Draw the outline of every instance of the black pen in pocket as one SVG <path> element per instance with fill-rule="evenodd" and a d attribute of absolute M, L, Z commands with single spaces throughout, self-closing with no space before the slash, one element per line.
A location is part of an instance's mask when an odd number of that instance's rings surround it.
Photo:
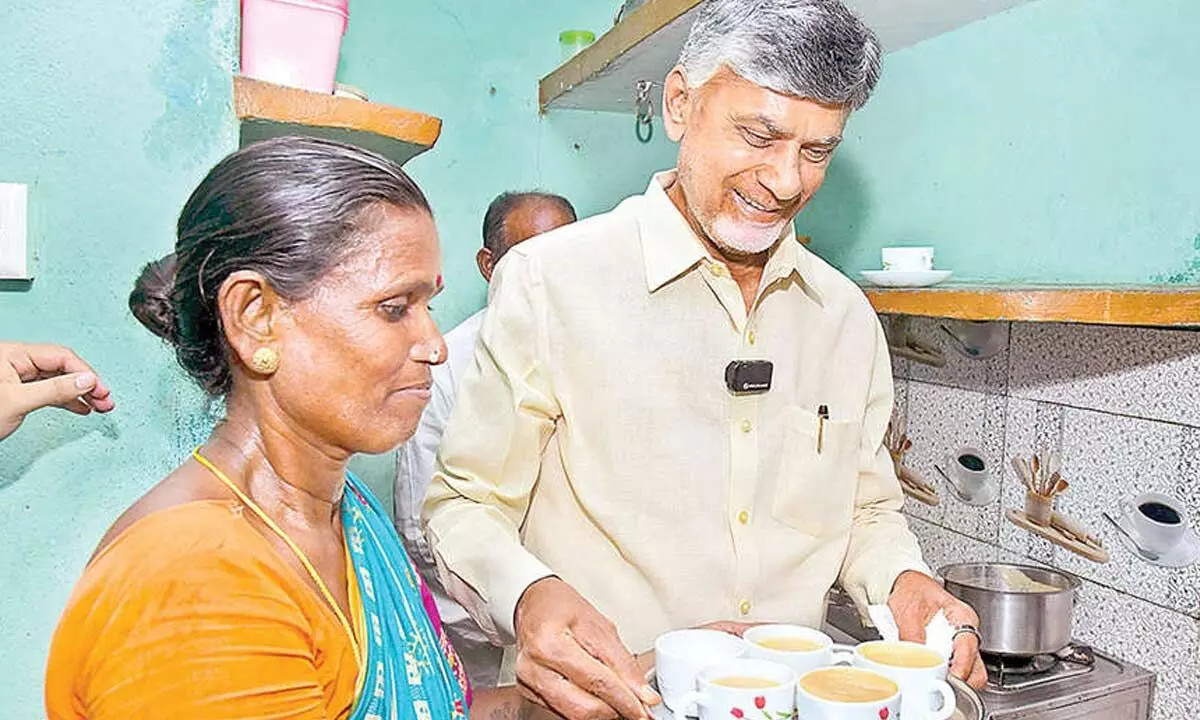
<path fill-rule="evenodd" d="M 822 404 L 818 408 L 818 425 L 817 448 L 817 453 L 820 454 L 823 449 L 823 433 L 825 421 L 829 419 L 829 411 L 827 405 Z"/>

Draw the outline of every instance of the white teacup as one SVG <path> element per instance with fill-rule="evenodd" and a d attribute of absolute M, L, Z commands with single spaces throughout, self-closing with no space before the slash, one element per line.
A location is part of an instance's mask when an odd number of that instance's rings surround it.
<path fill-rule="evenodd" d="M 933 269 L 934 259 L 934 247 L 883 247 L 881 253 L 882 269 L 886 271 L 927 271 Z"/>
<path fill-rule="evenodd" d="M 740 638 L 724 632 L 704 629 L 683 629 L 669 632 L 659 636 L 655 643 L 655 671 L 659 694 L 667 708 L 681 716 L 693 708 L 691 702 L 685 703 L 682 699 L 696 690 L 696 678 L 703 669 L 709 666 L 724 663 L 743 656 L 747 651 L 747 643 Z"/>
<path fill-rule="evenodd" d="M 698 691 L 682 697 L 682 704 L 698 706 L 700 720 L 729 720 L 733 718 L 790 718 L 795 713 L 797 675 L 788 667 L 774 662 L 742 658 L 710 666 L 699 673 L 696 680 Z"/>
<path fill-rule="evenodd" d="M 989 471 L 983 450 L 969 446 L 964 446 L 949 454 L 945 459 L 947 466 L 947 471 L 957 486 L 961 494 L 968 496 L 973 496 L 977 494 L 983 489 L 989 478 Z"/>
<path fill-rule="evenodd" d="M 872 671 L 890 679 L 900 688 L 901 696 L 899 718 L 903 720 L 946 720 L 954 714 L 956 707 L 956 698 L 953 690 L 945 680 L 948 668 L 948 660 L 937 652 L 921 644 L 903 641 L 873 641 L 855 646 L 852 663 L 855 667 Z"/>
<path fill-rule="evenodd" d="M 1151 551 L 1162 554 L 1174 549 L 1182 539 L 1187 529 L 1187 518 L 1186 509 L 1183 504 L 1174 498 L 1160 493 L 1147 492 L 1136 496 L 1132 502 L 1126 500 L 1122 502 L 1122 508 L 1132 523 L 1139 539 L 1139 544 Z"/>
<path fill-rule="evenodd" d="M 836 666 L 812 670 L 802 676 L 797 683 L 796 704 L 799 718 L 803 720 L 895 720 L 899 714 L 901 703 L 901 692 L 897 683 L 878 673 L 860 668 Z"/>
<path fill-rule="evenodd" d="M 747 657 L 755 658 L 775 662 L 788 666 L 799 676 L 811 670 L 832 664 L 833 656 L 833 643 L 831 638 L 824 633 L 814 629 L 796 625 L 776 624 L 756 626 L 747 630 L 743 636 L 748 645 Z"/>

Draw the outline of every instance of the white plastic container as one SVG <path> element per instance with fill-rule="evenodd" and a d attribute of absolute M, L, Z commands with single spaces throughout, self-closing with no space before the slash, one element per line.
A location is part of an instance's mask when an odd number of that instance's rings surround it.
<path fill-rule="evenodd" d="M 348 0 L 242 0 L 241 55 L 241 73 L 246 76 L 274 83 L 322 93 L 333 93 L 341 43 L 348 23 Z"/>

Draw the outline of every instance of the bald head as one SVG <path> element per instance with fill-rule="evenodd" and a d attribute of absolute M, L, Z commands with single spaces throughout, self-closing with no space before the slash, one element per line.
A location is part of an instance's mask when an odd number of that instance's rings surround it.
<path fill-rule="evenodd" d="M 477 264 L 485 279 L 489 281 L 496 264 L 509 249 L 525 240 L 576 221 L 577 217 L 574 209 L 570 202 L 561 196 L 537 192 L 503 193 L 492 201 L 485 215 L 483 226 L 483 247 L 477 254 Z"/>

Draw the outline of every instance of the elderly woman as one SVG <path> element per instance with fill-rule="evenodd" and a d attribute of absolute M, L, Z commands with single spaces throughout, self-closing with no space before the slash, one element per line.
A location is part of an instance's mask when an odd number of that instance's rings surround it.
<path fill-rule="evenodd" d="M 129 508 L 107 533 L 69 602 L 52 642 L 46 685 L 48 717 L 99 720 L 139 718 L 438 718 L 471 717 L 515 717 L 521 703 L 514 690 L 489 691 L 474 698 L 430 600 L 378 500 L 346 468 L 352 454 L 387 452 L 411 436 L 430 393 L 430 366 L 445 361 L 446 350 L 428 306 L 441 287 L 439 243 L 429 205 L 420 190 L 397 165 L 362 149 L 313 139 L 283 138 L 250 146 L 224 159 L 205 178 L 181 211 L 175 253 L 145 270 L 129 300 L 137 319 L 173 346 L 181 366 L 211 395 L 224 399 L 225 419 L 191 457 Z"/>

